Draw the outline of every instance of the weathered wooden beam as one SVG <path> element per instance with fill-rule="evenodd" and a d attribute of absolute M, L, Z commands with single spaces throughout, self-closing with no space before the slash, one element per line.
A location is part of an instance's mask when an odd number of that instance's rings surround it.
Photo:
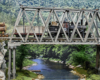
<path fill-rule="evenodd" d="M 38 9 L 51 10 L 64 10 L 77 11 L 89 11 L 87 12 L 93 11 L 91 12 L 95 11 L 99 11 L 97 10 L 93 10 L 81 9 L 74 9 L 62 8 L 53 8 L 41 7 L 30 7 L 24 6 L 20 6 L 20 8 L 24 9 L 22 8 L 29 9 Z"/>
<path fill-rule="evenodd" d="M 13 47 L 13 79 L 17 78 L 16 77 L 16 57 L 15 48 L 17 47 Z"/>
<path fill-rule="evenodd" d="M 57 15 L 56 11 L 54 11 L 56 17 L 60 25 L 60 29 L 58 30 L 57 37 L 56 36 L 55 42 L 56 42 L 59 34 L 61 30 L 62 29 L 66 38 L 67 41 L 69 41 L 69 39 L 65 32 L 61 22 L 60 21 Z M 64 16 L 64 18 L 65 18 L 65 17 Z"/>
<path fill-rule="evenodd" d="M 93 24 L 93 22 L 95 18 L 97 12 L 95 12 L 90 23 L 89 21 L 90 20 L 88 20 L 86 15 L 84 13 L 83 15 L 85 16 L 86 20 L 87 21 L 89 26 L 87 31 L 86 34 L 84 41 L 85 42 L 86 42 L 90 31 Z"/>
<path fill-rule="evenodd" d="M 27 36 L 26 34 L 25 43 L 27 40 L 30 32 L 33 28 L 33 27 L 32 25 L 29 30 Z M 31 25 L 33 23 L 37 14 L 37 10 L 36 10 L 34 15 Z M 36 35 L 35 36 L 35 37 L 37 40 L 38 42 L 38 39 Z M 34 31 L 33 29 L 34 33 L 36 32 Z M 26 15 L 27 15 L 27 14 L 26 13 Z M 27 17 L 27 19 L 28 19 L 28 18 Z"/>
<path fill-rule="evenodd" d="M 72 18 L 70 13 L 70 16 L 73 22 L 75 27 L 74 28 L 72 33 L 71 36 L 70 42 L 71 42 L 74 36 L 76 30 L 77 30 L 79 34 L 82 41 L 83 41 L 83 39 L 79 32 L 77 28 L 79 20 L 81 19 L 82 12 L 81 11 L 78 19 L 76 23 L 76 25 Z"/>
<path fill-rule="evenodd" d="M 25 11 L 24 12 L 29 23 L 31 27 L 29 28 L 32 28 L 32 24 L 29 19 Z M 35 32 L 33 28 L 33 32 L 35 36 L 35 38 L 37 39 L 38 43 L 39 41 Z M 27 36 L 26 37 L 26 41 L 27 39 L 27 38 L 29 34 L 29 32 Z M 35 16 L 36 16 L 36 15 L 35 14 Z"/>
<path fill-rule="evenodd" d="M 42 34 L 42 38 L 41 36 L 40 43 L 42 41 L 44 34 L 47 28 L 47 30 L 51 38 L 51 39 L 53 43 L 54 41 L 52 37 L 51 33 L 48 28 L 48 24 L 53 11 L 51 10 L 48 17 L 47 18 L 46 23 L 44 20 L 41 14 L 41 11 L 40 14 L 41 18 L 43 22 L 44 25 L 45 23 L 45 28 L 43 33 Z"/>
<path fill-rule="evenodd" d="M 22 9 L 20 9 L 19 13 L 16 20 L 14 28 L 10 38 L 10 42 L 12 42 L 12 38 L 14 34 L 16 27 L 19 23 L 20 19 L 21 18 L 23 13 L 21 13 L 22 11 Z"/>
<path fill-rule="evenodd" d="M 11 80 L 11 48 L 9 48 L 9 59 L 8 70 L 8 80 Z"/>

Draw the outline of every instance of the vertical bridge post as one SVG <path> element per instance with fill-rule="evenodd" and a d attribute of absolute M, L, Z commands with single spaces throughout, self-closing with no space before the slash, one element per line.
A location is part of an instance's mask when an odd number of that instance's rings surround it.
<path fill-rule="evenodd" d="M 8 80 L 11 80 L 11 78 L 15 79 L 16 76 L 16 61 L 15 60 L 17 60 L 15 59 L 16 55 L 15 55 L 15 49 L 16 49 L 16 46 L 9 46 L 9 64 L 8 64 Z M 13 77 L 10 76 L 13 74 Z M 13 62 L 13 66 L 12 66 L 12 62 Z M 11 60 L 12 58 L 13 57 L 13 60 Z M 12 56 L 13 53 L 13 56 Z M 13 67 L 13 68 L 12 67 Z"/>
<path fill-rule="evenodd" d="M 11 48 L 9 46 L 9 59 L 8 70 L 8 80 L 12 79 L 11 78 Z"/>
<path fill-rule="evenodd" d="M 15 51 L 16 47 L 13 47 L 13 79 L 17 78 L 16 77 L 16 56 Z"/>
<path fill-rule="evenodd" d="M 97 45 L 97 49 L 96 58 L 96 68 L 99 72 L 100 70 L 100 45 Z"/>

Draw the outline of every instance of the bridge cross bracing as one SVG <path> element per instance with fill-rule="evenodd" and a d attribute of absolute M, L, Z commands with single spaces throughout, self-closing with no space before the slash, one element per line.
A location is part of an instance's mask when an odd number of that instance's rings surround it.
<path fill-rule="evenodd" d="M 99 24 L 100 16 L 99 11 L 98 9 L 94 10 L 90 10 L 80 9 L 81 10 L 73 9 L 56 8 L 51 8 L 35 7 L 31 7 L 21 6 L 20 9 L 18 16 L 16 20 L 15 25 L 13 31 L 11 35 L 12 36 L 8 38 L 9 40 L 9 44 L 12 45 L 13 45 L 13 43 L 17 45 L 26 44 L 84 44 L 82 45 L 86 44 L 90 44 L 95 45 L 100 43 L 100 35 L 99 30 L 100 32 L 99 27 L 100 29 Z M 41 36 L 37 36 L 36 31 L 35 33 L 33 22 L 34 22 L 36 17 L 37 17 L 38 14 L 41 21 L 43 26 L 42 26 L 44 29 Z M 52 15 L 54 16 L 54 20 L 57 21 L 58 21 L 59 28 L 57 32 L 56 36 L 53 37 L 50 30 L 48 26 L 50 21 L 51 21 Z M 19 23 L 22 17 L 23 17 L 23 27 L 25 26 L 25 22 L 24 18 L 25 19 L 27 20 L 29 24 L 29 28 L 27 32 L 26 36 L 23 37 L 18 28 Z M 67 20 L 67 22 L 72 22 L 74 27 L 70 34 L 70 38 L 69 36 L 65 31 L 63 27 L 63 23 L 66 18 Z M 83 18 L 82 25 L 89 24 L 85 27 L 87 27 L 87 31 L 86 29 L 85 34 L 84 38 L 78 28 L 78 25 L 79 23 Z M 28 16 L 27 11 L 32 11 L 30 12 L 34 11 L 35 12 L 32 20 L 31 22 Z M 46 20 L 44 19 L 43 14 L 44 12 L 48 12 L 49 14 Z M 59 37 L 61 30 L 62 30 L 64 36 L 63 37 Z M 15 33 L 15 31 L 17 32 L 19 36 L 16 37 L 14 33 Z M 30 32 L 34 34 L 33 38 L 32 35 L 30 38 Z M 62 13 L 60 17 L 58 15 L 59 11 L 60 12 Z M 79 34 L 78 38 L 76 37 L 75 37 L 77 32 L 78 36 Z M 45 34 L 46 33 L 50 36 L 45 36 Z M 91 37 L 89 37 L 89 35 L 91 32 Z M 39 23 L 38 21 L 37 23 Z M 37 28 L 39 29 L 41 28 Z M 39 31 L 41 30 L 37 30 Z"/>

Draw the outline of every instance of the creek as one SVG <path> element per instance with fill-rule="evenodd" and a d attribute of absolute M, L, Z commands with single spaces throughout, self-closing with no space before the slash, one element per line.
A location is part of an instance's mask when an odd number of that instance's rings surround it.
<path fill-rule="evenodd" d="M 41 72 L 37 72 L 35 73 L 43 74 L 43 75 L 45 78 L 41 80 L 78 80 L 79 78 L 79 76 L 77 76 L 70 72 L 72 70 L 67 67 L 65 67 L 67 66 L 59 63 L 56 63 L 48 61 L 45 61 L 41 59 L 34 59 L 31 61 L 37 62 L 37 65 L 29 67 L 28 70 L 41 70 Z"/>

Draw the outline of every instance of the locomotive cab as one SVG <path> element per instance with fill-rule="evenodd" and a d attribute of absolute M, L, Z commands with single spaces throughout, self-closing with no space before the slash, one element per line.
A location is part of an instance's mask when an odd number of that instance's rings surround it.
<path fill-rule="evenodd" d="M 58 22 L 56 21 L 52 21 L 54 22 L 50 22 L 49 25 L 49 29 L 51 33 L 51 34 L 54 38 L 56 36 L 58 31 L 60 27 Z M 62 25 L 64 30 L 66 34 L 69 34 L 69 30 L 70 24 L 71 23 L 67 22 L 64 21 Z M 64 33 L 62 29 L 61 30 L 59 36 L 60 37 L 62 37 Z"/>
<path fill-rule="evenodd" d="M 51 34 L 53 37 L 56 36 L 57 32 L 59 28 L 58 23 L 55 21 L 51 22 L 49 24 L 49 29 L 51 33 Z"/>

